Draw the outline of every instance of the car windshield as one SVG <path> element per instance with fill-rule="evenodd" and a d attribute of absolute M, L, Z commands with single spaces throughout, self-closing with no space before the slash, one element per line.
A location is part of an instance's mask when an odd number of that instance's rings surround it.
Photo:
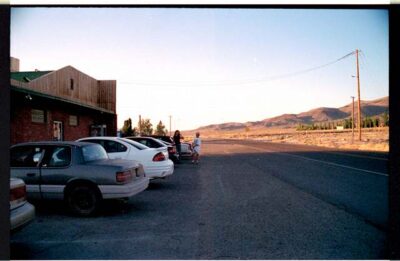
<path fill-rule="evenodd" d="M 141 150 L 148 149 L 149 147 L 145 145 L 135 141 L 129 139 L 123 138 L 120 139 L 122 140 L 127 143 L 128 143 L 139 150 Z"/>
<path fill-rule="evenodd" d="M 93 144 L 93 145 L 82 146 L 82 151 L 85 163 L 86 162 L 108 159 L 108 157 L 107 153 L 102 146 L 97 144 Z"/>

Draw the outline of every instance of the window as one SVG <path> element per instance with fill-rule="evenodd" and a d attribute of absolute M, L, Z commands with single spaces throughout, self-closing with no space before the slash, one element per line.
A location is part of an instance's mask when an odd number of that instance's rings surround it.
<path fill-rule="evenodd" d="M 145 140 L 138 140 L 138 142 L 146 146 L 148 146 L 147 141 Z"/>
<path fill-rule="evenodd" d="M 139 142 L 130 140 L 128 139 L 124 139 L 125 142 L 129 144 L 133 147 L 139 150 L 148 149 L 149 147 Z"/>
<path fill-rule="evenodd" d="M 70 90 L 74 90 L 74 80 L 72 79 L 70 79 Z"/>
<path fill-rule="evenodd" d="M 37 167 L 43 156 L 44 152 L 43 148 L 38 147 L 34 146 L 18 146 L 20 147 L 15 147 L 11 149 L 11 153 L 10 157 L 11 159 L 10 166 L 13 167 Z"/>
<path fill-rule="evenodd" d="M 112 153 L 123 152 L 127 151 L 127 147 L 120 143 L 113 141 L 105 141 L 104 146 L 107 153 Z"/>
<path fill-rule="evenodd" d="M 46 121 L 46 115 L 44 110 L 34 109 L 32 109 L 31 112 L 31 116 L 32 122 L 39 123 L 45 123 Z"/>
<path fill-rule="evenodd" d="M 103 147 L 97 144 L 92 144 L 94 145 L 90 145 L 82 147 L 82 152 L 85 162 L 89 162 L 91 161 L 108 159 L 108 156 L 106 152 Z"/>
<path fill-rule="evenodd" d="M 71 164 L 71 148 L 69 147 L 54 147 L 52 154 L 47 165 L 47 167 L 65 167 Z"/>
<path fill-rule="evenodd" d="M 69 126 L 78 126 L 78 116 L 76 115 L 70 115 L 69 118 Z"/>

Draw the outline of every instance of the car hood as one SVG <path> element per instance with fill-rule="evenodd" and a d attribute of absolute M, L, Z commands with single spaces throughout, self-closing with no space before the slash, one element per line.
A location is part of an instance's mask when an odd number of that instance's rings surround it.
<path fill-rule="evenodd" d="M 105 159 L 103 160 L 93 161 L 85 163 L 88 165 L 95 166 L 111 166 L 127 168 L 127 169 L 132 168 L 138 168 L 141 164 L 137 161 L 133 160 L 117 159 Z"/>

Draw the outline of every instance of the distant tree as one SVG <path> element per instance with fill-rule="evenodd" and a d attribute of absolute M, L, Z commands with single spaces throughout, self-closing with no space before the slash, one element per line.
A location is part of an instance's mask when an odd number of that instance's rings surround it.
<path fill-rule="evenodd" d="M 380 121 L 378 117 L 375 117 L 373 121 L 373 127 L 379 127 Z"/>
<path fill-rule="evenodd" d="M 374 125 L 372 118 L 370 117 L 365 117 L 363 120 L 362 127 L 366 128 L 370 128 L 373 127 L 373 123 Z"/>
<path fill-rule="evenodd" d="M 167 133 L 167 129 L 166 131 L 165 124 L 164 126 L 162 122 L 161 119 L 156 127 L 155 134 L 156 135 L 166 135 Z"/>
<path fill-rule="evenodd" d="M 353 120 L 351 117 L 349 120 L 349 128 L 351 129 L 353 126 Z"/>
<path fill-rule="evenodd" d="M 138 133 L 136 133 L 136 128 L 132 129 L 132 121 L 130 117 L 129 119 L 124 121 L 124 124 L 121 130 L 122 134 L 123 137 L 130 136 L 134 136 Z"/>
<path fill-rule="evenodd" d="M 150 121 L 150 119 L 141 119 L 140 125 L 140 129 L 139 127 L 141 133 L 139 134 L 144 135 L 151 135 L 153 134 L 153 130 L 152 125 Z"/>
<path fill-rule="evenodd" d="M 351 119 L 345 119 L 344 122 L 344 128 L 347 129 L 351 128 Z"/>
<path fill-rule="evenodd" d="M 302 124 L 298 124 L 296 130 L 299 131 L 306 130 L 306 126 Z"/>
<path fill-rule="evenodd" d="M 385 111 L 383 115 L 383 120 L 382 125 L 385 126 L 389 126 L 389 115 L 387 111 Z"/>

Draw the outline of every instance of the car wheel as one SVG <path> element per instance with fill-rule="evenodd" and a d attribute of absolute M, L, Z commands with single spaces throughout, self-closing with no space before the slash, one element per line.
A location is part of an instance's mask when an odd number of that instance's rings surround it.
<path fill-rule="evenodd" d="M 89 216 L 95 213 L 98 208 L 100 202 L 100 198 L 96 190 L 91 187 L 79 185 L 74 187 L 69 190 L 66 198 L 68 206 L 73 213 L 82 216 Z"/>

